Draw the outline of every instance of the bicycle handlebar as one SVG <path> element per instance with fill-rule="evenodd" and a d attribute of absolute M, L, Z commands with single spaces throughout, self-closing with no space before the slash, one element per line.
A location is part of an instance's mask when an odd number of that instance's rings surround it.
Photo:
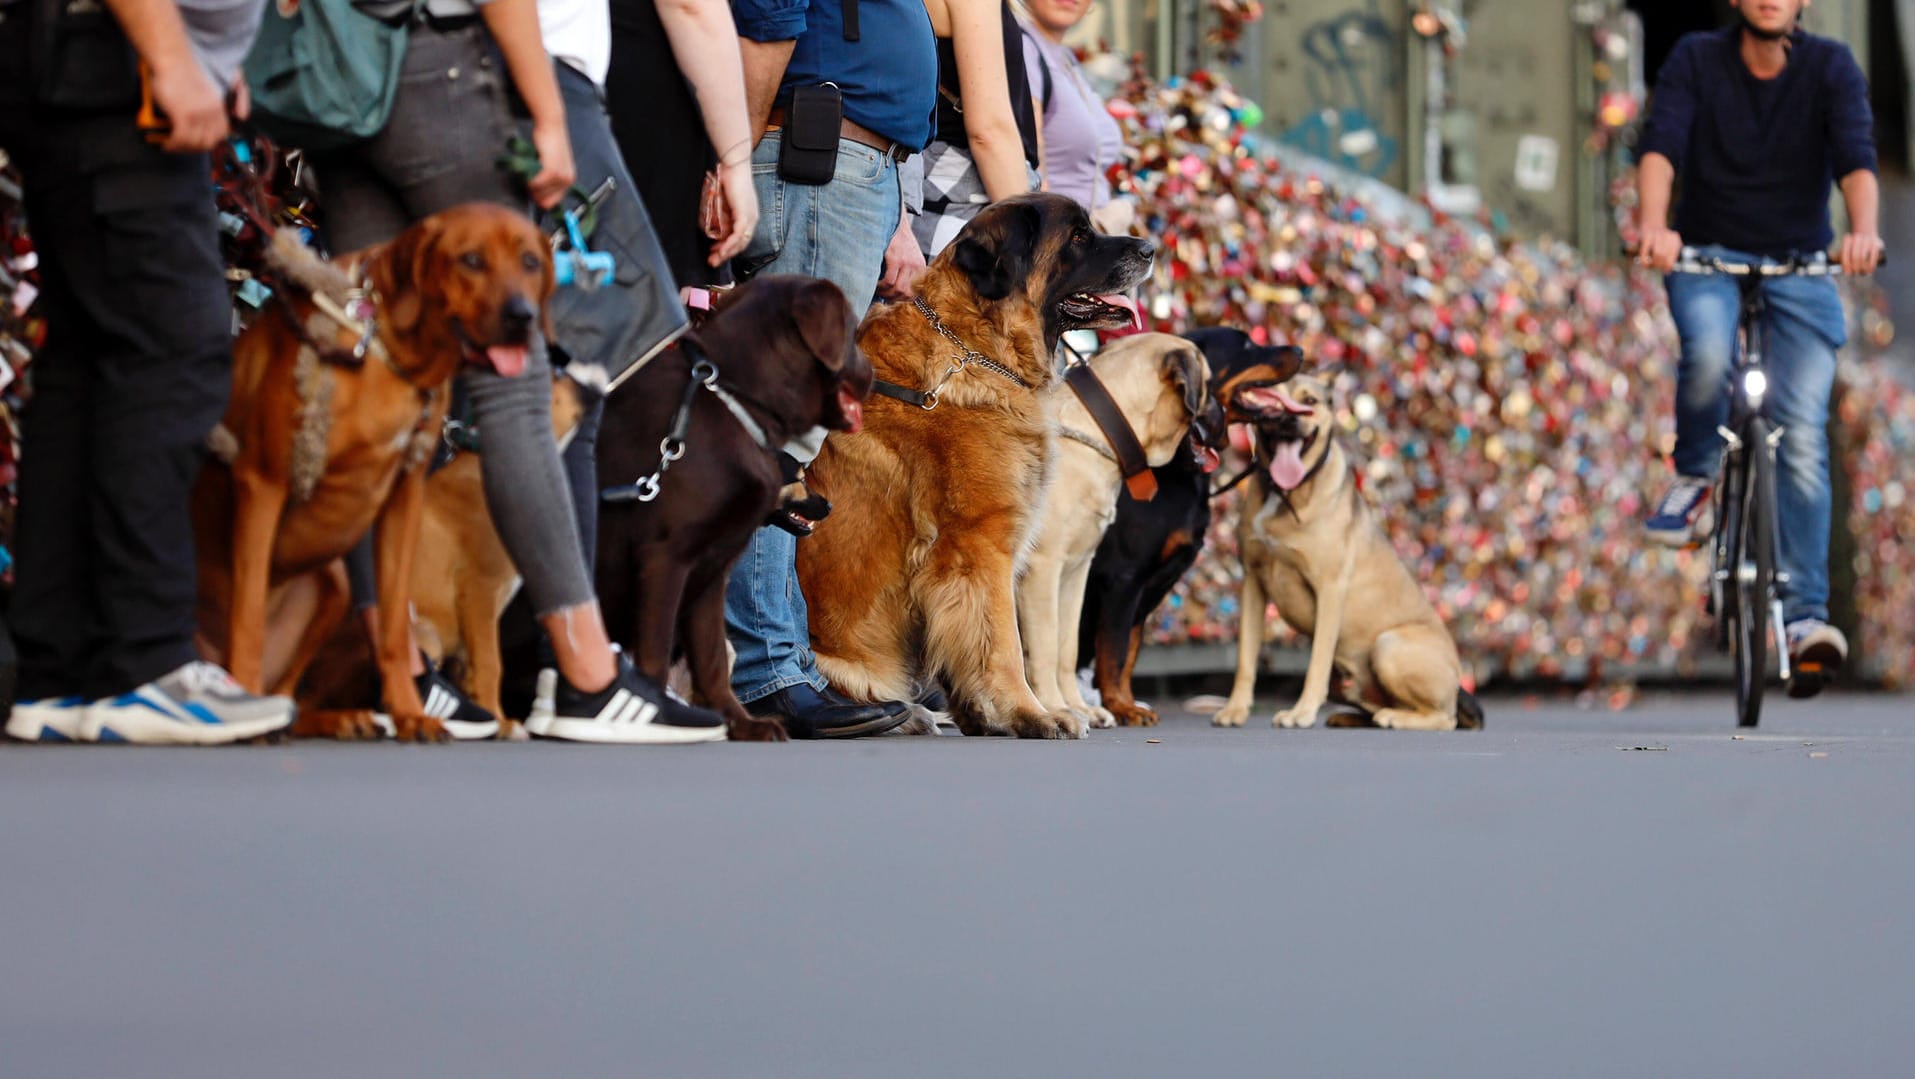
<path fill-rule="evenodd" d="M 1750 264 L 1729 262 L 1719 257 L 1703 257 L 1696 248 L 1684 246 L 1672 272 L 1682 273 L 1772 277 L 1795 276 L 1844 276 L 1844 271 L 1839 262 L 1830 256 L 1795 257 L 1785 261 L 1771 264 Z M 1886 265 L 1888 260 L 1885 253 L 1877 265 Z"/>

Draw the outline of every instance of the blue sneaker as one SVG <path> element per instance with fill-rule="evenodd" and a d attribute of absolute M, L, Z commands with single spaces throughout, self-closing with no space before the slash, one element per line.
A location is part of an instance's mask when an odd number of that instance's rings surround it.
<path fill-rule="evenodd" d="M 71 696 L 60 698 L 44 698 L 16 701 L 5 727 L 6 736 L 22 741 L 55 743 L 78 741 L 88 713 L 88 701 L 85 697 Z"/>
<path fill-rule="evenodd" d="M 1665 492 L 1645 526 L 1648 538 L 1654 542 L 1671 547 L 1685 547 L 1694 543 L 1698 531 L 1696 523 L 1708 505 L 1713 482 L 1709 478 L 1678 475 Z"/>
<path fill-rule="evenodd" d="M 238 742 L 278 732 L 292 724 L 296 708 L 288 697 L 259 697 L 242 689 L 222 667 L 197 660 L 121 696 L 93 702 L 80 733 L 81 740 L 156 745 L 211 745 Z"/>

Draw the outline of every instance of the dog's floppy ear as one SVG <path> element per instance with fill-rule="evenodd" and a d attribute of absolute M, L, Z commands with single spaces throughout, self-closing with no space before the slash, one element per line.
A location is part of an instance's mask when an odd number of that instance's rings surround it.
<path fill-rule="evenodd" d="M 424 314 L 425 293 L 430 261 L 436 251 L 442 231 L 439 221 L 427 218 L 404 231 L 375 255 L 370 269 L 372 282 L 383 302 L 382 316 L 387 325 L 401 334 L 415 332 Z"/>
<path fill-rule="evenodd" d="M 852 334 L 849 306 L 839 288 L 828 281 L 814 280 L 802 286 L 792 300 L 789 312 L 806 347 L 825 368 L 835 373 L 842 371 Z"/>
<path fill-rule="evenodd" d="M 1180 389 L 1187 414 L 1197 416 L 1203 411 L 1207 389 L 1207 373 L 1202 353 L 1194 347 L 1179 347 L 1165 352 L 1161 362 L 1164 375 Z"/>
<path fill-rule="evenodd" d="M 966 273 L 980 298 L 989 301 L 1001 300 L 1009 296 L 1028 276 L 1035 260 L 1035 250 L 1042 227 L 1041 213 L 1035 205 L 1019 204 L 998 207 L 986 224 L 967 231 L 957 240 L 953 263 Z"/>

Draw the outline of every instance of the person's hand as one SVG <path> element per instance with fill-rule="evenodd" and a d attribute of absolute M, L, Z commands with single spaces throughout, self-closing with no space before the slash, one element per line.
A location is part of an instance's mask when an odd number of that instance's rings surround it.
<path fill-rule="evenodd" d="M 878 286 L 878 296 L 890 300 L 910 299 L 914 294 L 915 285 L 926 269 L 926 261 L 910 226 L 910 214 L 903 213 L 898 228 L 887 247 L 884 260 L 884 271 Z"/>
<path fill-rule="evenodd" d="M 150 68 L 150 82 L 154 103 L 165 116 L 170 129 L 160 144 L 165 151 L 176 153 L 200 153 L 210 151 L 228 137 L 230 131 L 226 103 L 219 89 L 196 62 L 189 60 Z"/>
<path fill-rule="evenodd" d="M 1885 250 L 1884 242 L 1880 236 L 1872 233 L 1851 233 L 1843 238 L 1840 251 L 1840 262 L 1845 274 L 1866 276 L 1873 273 L 1881 263 Z"/>
<path fill-rule="evenodd" d="M 1666 227 L 1646 226 L 1642 230 L 1638 259 L 1640 264 L 1666 273 L 1672 271 L 1681 254 L 1683 243 L 1680 233 Z"/>
<path fill-rule="evenodd" d="M 715 268 L 742 252 L 753 237 L 759 216 L 758 202 L 749 157 L 734 164 L 719 166 L 720 190 L 729 213 L 729 231 L 714 244 L 708 263 Z"/>
<path fill-rule="evenodd" d="M 551 209 L 559 203 L 576 180 L 576 172 L 568 135 L 562 117 L 555 121 L 535 122 L 532 131 L 532 140 L 539 157 L 540 171 L 527 184 L 528 192 L 534 203 L 542 209 Z"/>
<path fill-rule="evenodd" d="M 1119 236 L 1129 235 L 1135 220 L 1135 205 L 1128 198 L 1116 197 L 1093 210 L 1090 215 L 1094 226 L 1100 231 L 1108 235 Z"/>
<path fill-rule="evenodd" d="M 229 96 L 230 115 L 233 121 L 243 123 L 250 118 L 250 94 L 248 86 L 242 74 L 235 82 Z"/>

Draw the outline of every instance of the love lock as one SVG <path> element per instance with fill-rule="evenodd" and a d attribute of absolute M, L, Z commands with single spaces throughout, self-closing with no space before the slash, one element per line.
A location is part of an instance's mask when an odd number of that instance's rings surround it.
<path fill-rule="evenodd" d="M 555 282 L 560 287 L 576 286 L 589 291 L 611 285 L 615 279 L 616 263 L 614 256 L 608 252 L 594 252 L 587 247 L 580 225 L 577 211 L 568 208 L 564 213 L 565 226 L 570 242 L 570 249 L 554 252 Z"/>

